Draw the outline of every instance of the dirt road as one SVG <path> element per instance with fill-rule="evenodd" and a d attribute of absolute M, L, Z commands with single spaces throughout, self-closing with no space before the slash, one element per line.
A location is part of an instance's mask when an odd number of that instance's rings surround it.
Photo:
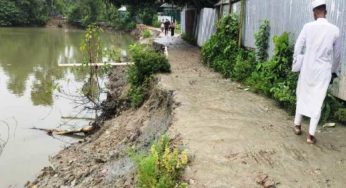
<path fill-rule="evenodd" d="M 261 187 L 255 180 L 268 184 L 274 184 L 278 187 L 344 187 L 346 183 L 346 128 L 339 126 L 329 129 L 319 129 L 317 136 L 318 142 L 316 146 L 306 144 L 307 122 L 303 125 L 304 135 L 295 137 L 291 128 L 293 117 L 289 116 L 285 111 L 276 106 L 275 102 L 262 96 L 244 90 L 243 86 L 225 79 L 200 63 L 200 53 L 198 48 L 188 45 L 176 38 L 162 38 L 157 41 L 168 45 L 169 59 L 172 66 L 172 74 L 160 76 L 160 86 L 166 89 L 174 90 L 174 101 L 181 105 L 174 110 L 174 120 L 169 131 L 173 134 L 180 134 L 183 142 L 194 157 L 185 174 L 185 178 L 191 183 L 190 187 L 216 187 L 220 188 L 239 187 Z"/>

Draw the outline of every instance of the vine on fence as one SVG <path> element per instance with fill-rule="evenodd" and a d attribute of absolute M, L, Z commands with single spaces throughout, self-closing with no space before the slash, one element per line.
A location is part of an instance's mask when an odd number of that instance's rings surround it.
<path fill-rule="evenodd" d="M 267 51 L 269 46 L 270 28 L 270 24 L 268 20 L 264 20 L 259 29 L 258 32 L 255 33 L 255 38 L 256 52 L 257 60 L 259 61 L 263 61 L 267 60 L 268 56 L 268 55 Z"/>

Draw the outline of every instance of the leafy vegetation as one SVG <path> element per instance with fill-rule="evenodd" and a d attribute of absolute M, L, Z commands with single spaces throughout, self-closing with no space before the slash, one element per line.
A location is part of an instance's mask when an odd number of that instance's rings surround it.
<path fill-rule="evenodd" d="M 182 183 L 181 180 L 182 173 L 187 164 L 189 160 L 186 149 L 182 151 L 176 147 L 172 147 L 169 138 L 166 136 L 162 136 L 159 140 L 151 146 L 150 153 L 147 155 L 136 155 L 132 154 L 132 157 L 136 163 L 138 168 L 138 187 L 143 188 L 183 188 L 187 187 L 187 183 Z"/>
<path fill-rule="evenodd" d="M 217 31 L 205 44 L 202 48 L 202 56 L 205 63 L 216 71 L 221 73 L 224 77 L 239 81 L 250 87 L 253 91 L 264 94 L 276 100 L 280 106 L 284 108 L 293 114 L 295 110 L 296 100 L 296 90 L 298 78 L 298 74 L 291 72 L 292 59 L 293 55 L 293 45 L 290 40 L 290 34 L 286 32 L 279 36 L 274 36 L 273 41 L 275 46 L 273 56 L 267 60 L 268 56 L 267 52 L 269 36 L 269 21 L 264 21 L 255 35 L 256 52 L 240 48 L 237 46 L 239 26 L 238 20 L 235 15 L 229 15 L 221 20 L 217 25 Z M 337 99 L 330 94 L 328 94 L 323 106 L 321 121 L 334 120 L 341 122 L 345 122 L 346 108 L 344 102 Z"/>
<path fill-rule="evenodd" d="M 133 2 L 125 1 L 120 4 L 114 3 L 114 1 L 104 0 L 23 0 L 18 1 L 6 0 L 0 0 L 0 26 L 30 26 L 35 25 L 40 26 L 46 24 L 50 17 L 58 16 L 67 18 L 70 24 L 86 28 L 89 24 L 97 24 L 103 26 L 107 26 L 119 29 L 131 30 L 135 28 L 137 20 L 145 24 L 150 25 L 157 24 L 156 14 L 159 3 L 154 0 L 152 4 L 151 1 L 142 1 L 137 4 Z M 118 10 L 121 5 L 128 5 L 128 11 L 124 12 L 119 12 Z"/>
<path fill-rule="evenodd" d="M 170 72 L 170 65 L 168 62 L 167 58 L 163 55 L 155 51 L 147 46 L 135 44 L 130 47 L 130 51 L 134 65 L 129 68 L 128 75 L 128 80 L 131 85 L 131 88 L 129 94 L 129 98 L 133 107 L 139 107 L 144 101 L 148 93 L 149 86 L 152 79 L 152 75 L 156 73 L 165 73 Z"/>
<path fill-rule="evenodd" d="M 231 77 L 231 74 L 240 49 L 239 50 L 237 39 L 238 41 L 239 30 L 239 26 L 238 17 L 233 14 L 223 18 L 217 25 L 217 30 L 215 34 L 206 42 L 202 48 L 202 53 L 203 61 L 209 66 L 222 74 L 223 76 L 228 78 Z"/>
<path fill-rule="evenodd" d="M 90 25 L 87 29 L 85 33 L 84 40 L 83 40 L 80 48 L 83 53 L 83 62 L 82 60 L 84 67 L 82 68 L 90 70 L 89 71 L 89 78 L 85 83 L 83 86 L 82 91 L 85 97 L 95 104 L 99 103 L 98 99 L 99 101 L 100 90 L 98 80 L 98 70 L 96 66 L 92 66 L 93 63 L 97 63 L 101 61 L 102 59 L 102 46 L 100 38 L 100 30 L 101 29 L 96 26 L 92 25 Z"/>
<path fill-rule="evenodd" d="M 152 36 L 151 32 L 147 29 L 145 29 L 142 34 L 143 38 L 148 38 Z"/>
<path fill-rule="evenodd" d="M 44 0 L 23 0 L 19 1 L 5 0 L 0 0 L 0 26 L 13 26 L 36 25 L 44 25 L 48 19 L 49 17 L 48 5 L 46 1 Z"/>
<path fill-rule="evenodd" d="M 269 21 L 267 20 L 265 20 L 261 25 L 258 32 L 255 33 L 255 37 L 256 41 L 255 40 L 256 50 L 256 54 L 258 61 L 264 61 L 268 58 L 268 54 L 267 52 L 269 45 L 270 29 Z"/>

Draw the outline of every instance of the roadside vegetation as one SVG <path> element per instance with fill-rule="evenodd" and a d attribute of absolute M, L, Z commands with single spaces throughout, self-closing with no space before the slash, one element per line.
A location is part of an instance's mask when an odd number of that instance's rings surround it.
<path fill-rule="evenodd" d="M 204 63 L 208 66 L 219 72 L 225 77 L 242 83 L 255 92 L 263 94 L 277 101 L 279 105 L 288 111 L 289 113 L 293 114 L 295 110 L 296 98 L 296 86 L 298 78 L 298 74 L 291 71 L 291 67 L 294 45 L 291 41 L 290 34 L 285 32 L 278 36 L 274 36 L 273 40 L 275 47 L 272 57 L 268 59 L 267 51 L 269 44 L 270 25 L 268 21 L 264 21 L 260 27 L 259 31 L 255 35 L 256 43 L 256 50 L 250 50 L 238 46 L 239 28 L 239 21 L 237 15 L 230 15 L 220 20 L 217 26 L 217 31 L 205 44 L 202 48 L 202 55 Z M 345 122 L 346 113 L 346 103 L 336 98 L 329 93 L 323 106 L 322 118 L 322 122 L 331 121 Z"/>
<path fill-rule="evenodd" d="M 186 150 L 183 150 L 173 145 L 170 139 L 166 136 L 162 136 L 161 138 L 152 145 L 148 154 L 137 154 L 133 153 L 131 154 L 133 159 L 136 163 L 137 167 L 137 174 L 138 178 L 137 187 L 142 188 L 184 188 L 188 187 L 186 183 L 182 181 L 182 174 L 189 161 L 189 158 Z"/>

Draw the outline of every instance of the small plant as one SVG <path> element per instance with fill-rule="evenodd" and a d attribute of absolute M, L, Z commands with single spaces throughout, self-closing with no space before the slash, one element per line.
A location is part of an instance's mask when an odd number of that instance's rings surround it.
<path fill-rule="evenodd" d="M 159 140 L 151 146 L 150 151 L 148 155 L 131 155 L 137 165 L 138 179 L 138 187 L 143 188 L 183 188 L 188 187 L 186 183 L 181 182 L 181 178 L 183 171 L 187 165 L 189 160 L 188 155 L 186 150 L 181 151 L 179 148 L 172 146 L 168 137 L 163 135 Z"/>
<path fill-rule="evenodd" d="M 234 80 L 242 82 L 243 81 L 254 71 L 256 65 L 255 64 L 256 62 L 255 53 L 253 52 L 241 49 L 238 54 L 236 60 L 232 73 L 232 77 Z"/>
<path fill-rule="evenodd" d="M 268 50 L 269 45 L 270 29 L 269 21 L 268 20 L 264 20 L 260 27 L 258 32 L 255 33 L 255 38 L 256 52 L 257 60 L 261 62 L 267 60 L 268 56 L 267 50 Z"/>
<path fill-rule="evenodd" d="M 81 68 L 88 69 L 89 73 L 89 77 L 88 79 L 83 86 L 82 91 L 82 92 L 87 99 L 91 102 L 96 105 L 99 105 L 100 102 L 99 99 L 101 89 L 100 87 L 98 75 L 99 74 L 97 66 L 92 65 L 96 63 L 102 62 L 102 57 L 103 53 L 101 40 L 100 37 L 101 29 L 98 27 L 94 25 L 89 25 L 85 33 L 84 38 L 80 47 L 81 52 L 82 50 L 83 56 L 83 61 L 82 59 L 83 67 Z"/>
<path fill-rule="evenodd" d="M 142 34 L 143 38 L 150 38 L 152 36 L 151 32 L 147 29 L 145 29 Z"/>

